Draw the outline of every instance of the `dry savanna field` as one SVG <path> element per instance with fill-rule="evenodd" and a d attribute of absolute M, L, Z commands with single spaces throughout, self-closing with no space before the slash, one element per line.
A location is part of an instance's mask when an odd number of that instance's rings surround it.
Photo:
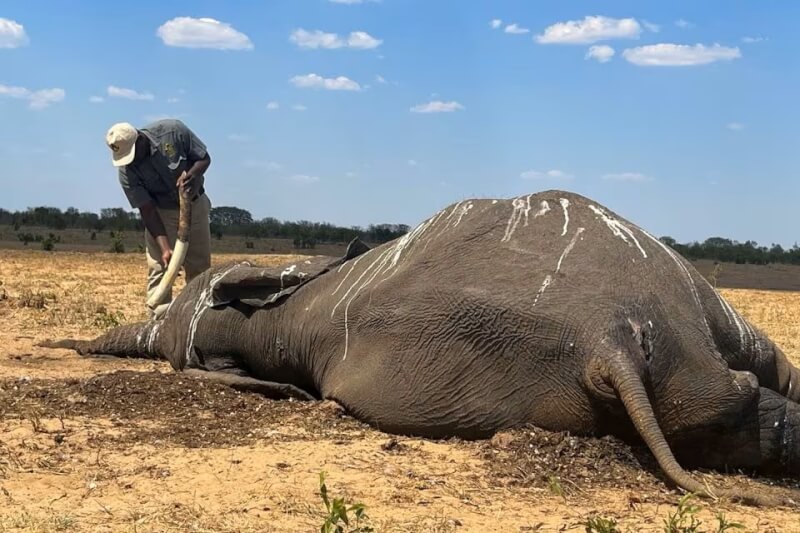
<path fill-rule="evenodd" d="M 610 438 L 586 439 L 529 428 L 479 442 L 438 441 L 390 436 L 370 428 L 321 403 L 274 402 L 183 377 L 161 362 L 80 357 L 71 352 L 34 347 L 46 338 L 91 337 L 114 325 L 144 318 L 144 259 L 139 253 L 121 254 L 0 250 L 0 531 L 319 531 L 328 514 L 319 493 L 319 473 L 325 471 L 329 496 L 366 505 L 366 517 L 359 525 L 383 532 L 665 531 L 665 520 L 678 520 L 679 493 L 669 488 L 647 452 Z M 796 364 L 800 364 L 800 293 L 722 288 L 721 292 L 744 316 L 771 336 Z M 800 531 L 800 512 L 784 509 L 758 509 L 725 502 L 701 502 L 697 514 L 683 517 L 687 528 L 692 517 L 703 522 L 699 529 L 675 529 L 671 531 L 722 531 L 721 519 L 742 524 L 745 531 Z M 751 479 L 743 475 L 697 471 L 692 474 L 720 488 L 761 486 L 778 492 L 798 488 L 797 480 Z M 249 256 L 260 265 L 292 261 L 292 256 Z M 215 255 L 215 263 L 245 258 L 241 255 Z M 617 521 L 616 529 L 602 529 L 602 519 Z"/>

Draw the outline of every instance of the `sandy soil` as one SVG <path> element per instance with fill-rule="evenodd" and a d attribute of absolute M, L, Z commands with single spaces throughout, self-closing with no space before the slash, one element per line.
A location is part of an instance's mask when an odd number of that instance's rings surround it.
<path fill-rule="evenodd" d="M 90 337 L 114 325 L 144 318 L 144 260 L 139 254 L 115 255 L 3 250 L 0 259 L 0 531 L 318 531 L 326 515 L 319 493 L 319 472 L 326 471 L 329 493 L 350 503 L 365 503 L 369 519 L 362 523 L 379 531 L 415 532 L 488 531 L 585 531 L 580 523 L 597 516 L 616 519 L 619 531 L 664 531 L 664 520 L 674 513 L 680 494 L 668 487 L 646 450 L 611 439 L 584 439 L 531 428 L 499 435 L 490 441 L 468 442 L 398 438 L 373 430 L 324 403 L 274 402 L 176 374 L 160 362 L 81 358 L 67 351 L 39 349 L 33 345 L 43 339 L 69 336 Z M 731 303 L 781 345 L 797 365 L 800 361 L 800 293 L 735 290 L 722 290 Z M 717 512 L 751 531 L 800 531 L 800 514 L 787 509 L 755 509 L 723 501 L 716 503 L 699 502 L 702 531 L 718 531 Z M 799 487 L 796 480 L 752 480 L 740 475 L 693 472 L 715 486 L 731 488 L 771 484 L 777 492 Z M 261 264 L 285 262 L 292 257 L 253 256 Z M 216 256 L 215 261 L 224 262 L 245 256 Z"/>

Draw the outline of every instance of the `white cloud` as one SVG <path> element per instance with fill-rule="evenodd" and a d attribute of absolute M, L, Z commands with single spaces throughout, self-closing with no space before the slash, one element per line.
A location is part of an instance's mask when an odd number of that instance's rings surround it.
<path fill-rule="evenodd" d="M 377 83 L 382 84 L 387 84 L 388 82 L 384 77 L 380 75 L 376 75 L 376 77 L 375 79 Z"/>
<path fill-rule="evenodd" d="M 499 29 L 502 25 L 502 20 L 500 19 L 494 19 L 490 21 L 490 27 L 493 29 Z"/>
<path fill-rule="evenodd" d="M 105 98 L 101 96 L 92 96 L 89 98 L 89 102 L 94 103 L 103 103 L 105 100 Z"/>
<path fill-rule="evenodd" d="M 667 43 L 662 43 L 627 49 L 623 51 L 623 56 L 629 62 L 639 66 L 690 66 L 710 64 L 717 61 L 738 59 L 741 55 L 738 47 L 731 48 L 715 44 L 711 46 L 706 46 L 701 44 L 689 45 L 682 45 Z"/>
<path fill-rule="evenodd" d="M 267 103 L 266 108 L 267 110 L 271 111 L 279 109 L 280 105 L 277 101 L 272 101 Z"/>
<path fill-rule="evenodd" d="M 0 18 L 0 49 L 7 49 L 16 48 L 27 45 L 29 43 L 29 39 L 23 26 L 15 21 L 10 19 Z"/>
<path fill-rule="evenodd" d="M 463 105 L 455 101 L 445 102 L 436 100 L 438 101 L 433 101 L 423 104 L 419 104 L 412 107 L 409 111 L 416 113 L 437 113 L 452 112 L 465 109 Z"/>
<path fill-rule="evenodd" d="M 611 173 L 603 175 L 601 179 L 612 181 L 641 182 L 652 181 L 652 178 L 644 174 L 636 172 L 625 172 L 621 173 Z"/>
<path fill-rule="evenodd" d="M 755 37 L 751 36 L 746 36 L 742 38 L 742 42 L 748 44 L 750 44 L 762 42 L 767 40 L 766 38 L 759 36 Z"/>
<path fill-rule="evenodd" d="M 287 179 L 294 182 L 301 184 L 308 184 L 315 183 L 320 181 L 320 177 L 303 174 L 296 174 L 288 177 Z"/>
<path fill-rule="evenodd" d="M 413 159 L 409 159 L 407 163 L 408 163 L 409 166 L 414 167 L 418 166 L 418 162 L 417 161 Z"/>
<path fill-rule="evenodd" d="M 571 179 L 575 176 L 559 170 L 554 169 L 543 172 L 533 170 L 529 170 L 521 173 L 520 177 L 524 179 L 536 180 L 541 179 L 562 179 L 564 180 Z"/>
<path fill-rule="evenodd" d="M 647 30 L 651 32 L 656 33 L 660 32 L 660 25 L 644 20 L 642 20 L 642 24 Z"/>
<path fill-rule="evenodd" d="M 237 134 L 233 133 L 235 134 L 229 134 L 228 136 L 228 140 L 232 142 L 241 143 L 246 143 L 251 141 L 252 140 L 249 136 L 242 134 Z"/>
<path fill-rule="evenodd" d="M 377 3 L 381 1 L 379 0 L 329 0 L 329 2 L 333 3 L 349 5 L 368 3 L 372 2 L 373 3 Z"/>
<path fill-rule="evenodd" d="M 510 34 L 526 34 L 530 32 L 530 30 L 519 26 L 515 23 L 506 26 L 503 32 Z"/>
<path fill-rule="evenodd" d="M 680 28 L 686 29 L 694 26 L 694 24 L 684 19 L 679 19 L 675 21 L 675 25 Z"/>
<path fill-rule="evenodd" d="M 331 49 L 344 47 L 344 41 L 335 33 L 327 33 L 317 30 L 312 32 L 302 29 L 296 29 L 290 36 L 290 41 L 302 48 L 314 49 L 321 48 Z"/>
<path fill-rule="evenodd" d="M 366 49 L 373 49 L 381 45 L 383 41 L 375 38 L 363 31 L 352 31 L 346 39 L 335 33 L 327 33 L 319 30 L 309 31 L 302 29 L 296 29 L 290 36 L 290 40 L 300 48 L 313 49 L 337 49 L 341 48 Z"/>
<path fill-rule="evenodd" d="M 131 100 L 150 101 L 154 100 L 154 95 L 148 92 L 142 93 L 132 89 L 113 86 L 107 86 L 107 95 L 110 97 L 122 98 Z"/>
<path fill-rule="evenodd" d="M 292 106 L 292 110 L 300 112 L 304 112 L 305 111 L 308 109 L 305 105 L 299 104 L 295 104 Z"/>
<path fill-rule="evenodd" d="M 607 45 L 592 45 L 589 49 L 585 56 L 585 59 L 594 59 L 601 63 L 605 63 L 611 60 L 615 53 L 614 49 Z"/>
<path fill-rule="evenodd" d="M 0 97 L 6 97 L 24 100 L 28 101 L 29 108 L 36 110 L 41 110 L 55 103 L 62 102 L 65 98 L 66 94 L 64 90 L 60 88 L 53 88 L 34 91 L 23 87 L 0 85 Z"/>
<path fill-rule="evenodd" d="M 350 48 L 366 50 L 364 49 L 373 49 L 381 45 L 383 41 L 375 38 L 363 31 L 355 31 L 350 33 L 347 43 Z"/>
<path fill-rule="evenodd" d="M 740 131 L 744 129 L 745 125 L 741 123 L 737 122 L 731 122 L 726 125 L 726 126 L 729 130 L 736 131 Z"/>
<path fill-rule="evenodd" d="M 180 102 L 180 99 L 176 97 L 171 97 L 167 99 L 167 103 L 176 103 Z"/>
<path fill-rule="evenodd" d="M 349 171 L 345 173 L 348 178 L 353 178 L 357 176 L 357 174 L 356 173 L 352 171 Z"/>
<path fill-rule="evenodd" d="M 361 87 L 358 83 L 344 76 L 339 76 L 335 78 L 325 78 L 316 74 L 313 73 L 305 75 L 292 77 L 289 81 L 298 88 L 309 88 L 331 90 L 360 91 Z"/>
<path fill-rule="evenodd" d="M 167 46 L 224 50 L 250 50 L 254 48 L 253 44 L 248 36 L 236 30 L 229 24 L 210 18 L 177 17 L 168 21 L 158 28 L 157 34 Z"/>
<path fill-rule="evenodd" d="M 542 44 L 588 44 L 603 40 L 616 39 L 637 39 L 641 32 L 641 26 L 634 18 L 617 19 L 601 16 L 588 16 L 581 20 L 576 20 L 556 23 L 546 28 L 542 34 L 535 37 L 536 41 Z"/>

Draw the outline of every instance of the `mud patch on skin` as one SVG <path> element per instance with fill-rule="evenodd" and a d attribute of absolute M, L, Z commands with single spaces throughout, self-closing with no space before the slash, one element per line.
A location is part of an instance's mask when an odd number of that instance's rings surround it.
<path fill-rule="evenodd" d="M 318 402 L 272 401 L 253 394 L 241 393 L 223 385 L 208 382 L 200 378 L 174 373 L 120 371 L 85 379 L 53 380 L 0 380 L 0 419 L 28 419 L 34 412 L 38 418 L 88 417 L 108 419 L 123 431 L 121 435 L 105 434 L 101 437 L 113 441 L 158 442 L 192 448 L 251 444 L 264 439 L 275 441 L 306 440 L 321 438 L 345 441 L 361 437 L 368 427 L 351 418 L 326 411 Z M 285 431 L 286 426 L 294 428 L 291 432 Z"/>

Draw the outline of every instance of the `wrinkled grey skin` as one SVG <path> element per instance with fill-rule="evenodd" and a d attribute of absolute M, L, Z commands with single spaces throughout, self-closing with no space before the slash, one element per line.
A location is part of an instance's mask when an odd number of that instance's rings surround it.
<path fill-rule="evenodd" d="M 582 434 L 640 435 L 674 484 L 710 496 L 718 495 L 688 476 L 674 457 L 688 465 L 800 475 L 800 373 L 787 360 L 781 350 L 733 310 L 685 259 L 633 224 L 587 198 L 567 192 L 549 191 L 513 199 L 464 201 L 442 210 L 404 237 L 371 250 L 305 283 L 285 300 L 256 309 L 239 301 L 213 309 L 206 305 L 210 285 L 232 271 L 263 278 L 264 270 L 243 265 L 214 268 L 192 281 L 177 298 L 162 321 L 123 326 L 93 341 L 61 341 L 50 346 L 72 347 L 80 352 L 166 358 L 176 370 L 200 369 L 207 376 L 273 397 L 322 398 L 340 402 L 352 415 L 386 432 L 434 437 L 485 438 L 502 429 L 530 425 Z M 727 494 L 752 503 L 782 503 L 759 495 Z M 251 295 L 250 282 L 232 287 L 244 301 Z"/>

